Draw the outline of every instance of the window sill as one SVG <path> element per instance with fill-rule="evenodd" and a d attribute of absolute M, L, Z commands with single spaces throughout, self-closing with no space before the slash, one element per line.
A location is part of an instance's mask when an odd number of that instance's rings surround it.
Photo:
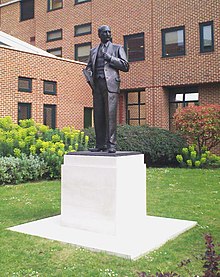
<path fill-rule="evenodd" d="M 162 59 L 175 58 L 181 58 L 182 56 L 182 58 L 186 56 L 185 52 L 184 54 L 177 55 L 173 55 L 161 56 Z"/>
<path fill-rule="evenodd" d="M 47 12 L 51 12 L 56 11 L 64 8 L 62 7 L 58 8 L 49 10 L 47 10 Z"/>

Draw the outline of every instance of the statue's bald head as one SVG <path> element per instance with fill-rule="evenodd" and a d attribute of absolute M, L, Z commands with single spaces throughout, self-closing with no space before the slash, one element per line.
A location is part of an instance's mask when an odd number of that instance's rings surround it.
<path fill-rule="evenodd" d="M 98 29 L 98 35 L 100 35 L 100 34 L 103 30 L 107 30 L 111 31 L 111 28 L 107 25 L 101 25 L 103 26 L 99 26 Z"/>
<path fill-rule="evenodd" d="M 106 25 L 103 25 L 99 27 L 98 30 L 98 35 L 102 42 L 105 43 L 106 43 L 106 42 L 111 40 L 111 31 L 110 27 Z"/>

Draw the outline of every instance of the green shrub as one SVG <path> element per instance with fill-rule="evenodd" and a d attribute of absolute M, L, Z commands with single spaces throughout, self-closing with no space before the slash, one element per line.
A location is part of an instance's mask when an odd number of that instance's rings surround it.
<path fill-rule="evenodd" d="M 159 128 L 153 127 L 144 126 L 140 126 L 120 125 L 117 129 L 117 151 L 136 151 L 145 154 L 145 161 L 148 166 L 158 166 L 173 165 L 177 164 L 175 157 L 180 151 L 182 147 L 186 146 L 186 142 L 178 135 L 170 132 L 170 131 Z M 95 133 L 93 128 L 88 128 L 90 129 L 85 129 L 85 134 L 89 136 L 89 147 L 95 147 Z"/>
<path fill-rule="evenodd" d="M 42 178 L 46 173 L 48 169 L 46 163 L 39 157 L 30 155 L 29 157 L 22 153 L 20 158 L 9 156 L 11 157 L 0 157 L 0 185 L 5 184 L 15 184 L 24 182 L 32 180 L 38 180 Z"/>
<path fill-rule="evenodd" d="M 49 129 L 49 127 L 42 124 L 37 123 L 32 119 L 24 120 L 20 120 L 20 125 L 13 123 L 11 117 L 7 117 L 3 118 L 0 118 L 0 157 L 9 157 L 13 156 L 19 158 L 24 154 L 28 155 L 38 156 L 43 159 L 47 167 L 47 171 L 45 174 L 45 178 L 59 178 L 61 174 L 61 165 L 63 161 L 63 155 L 71 151 L 86 150 L 88 146 L 88 142 L 89 138 L 84 133 L 74 129 L 73 127 L 66 127 L 61 130 L 57 129 Z M 17 176 L 18 180 L 19 176 Z"/>
<path fill-rule="evenodd" d="M 182 148 L 181 154 L 178 154 L 176 157 L 177 162 L 179 163 L 181 167 L 187 167 L 191 168 L 196 167 L 194 168 L 215 167 L 220 167 L 220 156 L 213 154 L 209 151 L 207 151 L 205 147 L 202 150 L 200 154 L 195 145 L 191 145 L 187 148 Z"/>

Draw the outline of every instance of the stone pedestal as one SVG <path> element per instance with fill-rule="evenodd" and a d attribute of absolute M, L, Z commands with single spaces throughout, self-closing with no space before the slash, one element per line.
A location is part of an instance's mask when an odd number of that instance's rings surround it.
<path fill-rule="evenodd" d="M 83 152 L 77 152 L 65 156 L 62 168 L 62 186 L 61 215 L 43 219 L 13 227 L 8 229 L 15 231 L 72 244 L 90 249 L 94 251 L 103 251 L 115 255 L 130 259 L 135 259 L 149 252 L 158 248 L 169 240 L 174 238 L 180 234 L 196 225 L 196 222 L 192 221 L 164 218 L 149 216 L 146 215 L 146 170 L 142 154 L 130 152 L 118 152 L 114 154 Z"/>
<path fill-rule="evenodd" d="M 98 157 L 86 152 L 84 155 L 66 155 L 64 161 L 62 168 L 62 187 L 61 210 L 61 224 L 65 226 L 95 232 L 106 234 L 115 235 L 129 231 L 132 226 L 139 226 L 146 216 L 146 168 L 144 164 L 144 158 L 142 154 L 134 154 L 122 153 L 104 156 L 103 152 Z"/>

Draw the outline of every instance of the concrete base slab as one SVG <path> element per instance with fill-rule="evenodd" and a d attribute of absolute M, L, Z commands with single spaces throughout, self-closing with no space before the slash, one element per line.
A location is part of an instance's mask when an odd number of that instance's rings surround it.
<path fill-rule="evenodd" d="M 61 225 L 61 216 L 55 216 L 53 217 L 47 218 L 24 224 L 9 228 L 9 230 L 15 231 L 40 237 L 71 244 L 89 249 L 93 251 L 101 251 L 128 259 L 136 259 L 158 248 L 170 240 L 173 239 L 182 233 L 188 230 L 196 225 L 196 222 L 183 220 L 147 216 L 139 226 L 131 226 L 127 231 L 120 235 L 113 235 L 96 233 L 68 227 Z"/>

